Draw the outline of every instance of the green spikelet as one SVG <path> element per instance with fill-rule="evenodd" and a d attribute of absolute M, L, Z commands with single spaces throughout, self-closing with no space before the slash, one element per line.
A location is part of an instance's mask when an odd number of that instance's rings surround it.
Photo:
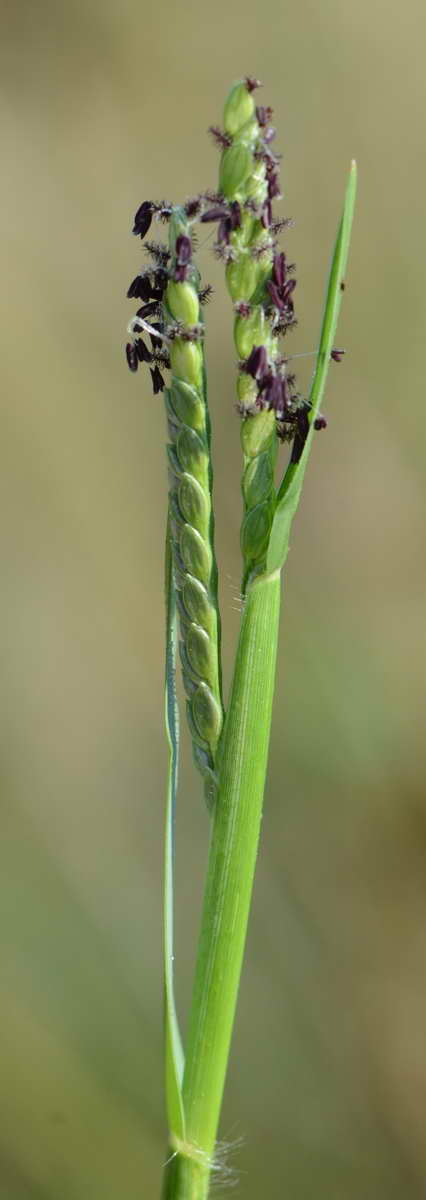
<path fill-rule="evenodd" d="M 210 449 L 210 429 L 206 398 L 206 381 L 203 350 L 203 327 L 200 312 L 198 274 L 190 259 L 183 271 L 179 271 L 179 239 L 191 237 L 190 226 L 183 209 L 175 208 L 171 217 L 169 245 L 171 254 L 168 283 L 164 303 L 164 317 L 170 336 L 171 386 L 165 393 L 170 441 L 168 449 L 170 485 L 169 500 L 173 559 L 180 627 L 180 654 L 184 686 L 187 696 L 187 716 L 193 744 L 194 758 L 205 780 L 207 802 L 212 803 L 215 787 L 215 759 L 223 722 L 220 662 L 220 621 L 217 598 L 217 570 L 214 552 L 214 527 L 211 496 L 212 480 Z"/>

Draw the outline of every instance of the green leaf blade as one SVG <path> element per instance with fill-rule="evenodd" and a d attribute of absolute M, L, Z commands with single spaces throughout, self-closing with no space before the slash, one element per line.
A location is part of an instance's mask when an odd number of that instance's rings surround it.
<path fill-rule="evenodd" d="M 350 169 L 342 216 L 339 226 L 330 271 L 317 358 L 310 394 L 311 409 L 309 414 L 310 428 L 299 462 L 288 465 L 277 495 L 277 505 L 272 526 L 267 555 L 267 573 L 281 569 L 287 558 L 291 525 L 300 499 L 304 476 L 313 438 L 313 424 L 324 394 L 331 354 L 334 344 L 339 313 L 344 289 L 356 195 L 357 175 L 356 164 L 353 160 Z"/>

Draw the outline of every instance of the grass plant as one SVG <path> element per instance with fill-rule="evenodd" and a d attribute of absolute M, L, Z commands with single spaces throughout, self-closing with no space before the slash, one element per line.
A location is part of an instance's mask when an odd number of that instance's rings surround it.
<path fill-rule="evenodd" d="M 221 152 L 218 187 L 177 206 L 144 201 L 136 213 L 133 232 L 145 240 L 154 218 L 168 223 L 168 242 L 145 242 L 151 262 L 132 282 L 127 295 L 143 302 L 129 326 L 128 365 L 134 373 L 143 362 L 149 366 L 154 392 L 164 392 L 169 434 L 169 513 L 166 540 L 166 724 L 170 754 L 165 830 L 164 970 L 165 980 L 166 1090 L 169 1143 L 163 1186 L 163 1200 L 205 1200 L 218 1164 L 217 1133 L 241 971 L 258 846 L 272 714 L 281 596 L 281 575 L 315 432 L 327 424 L 320 411 L 330 362 L 343 356 L 334 344 L 345 279 L 356 189 L 356 165 L 352 162 L 332 259 L 318 348 L 309 397 L 300 397 L 291 359 L 282 344 L 295 322 L 295 274 L 277 239 L 289 222 L 273 214 L 274 201 L 280 197 L 279 157 L 274 151 L 270 109 L 255 103 L 258 81 L 248 76 L 234 85 L 225 104 L 223 127 L 212 130 Z M 222 697 L 210 434 L 204 354 L 203 304 L 209 297 L 194 260 L 196 222 L 217 226 L 215 253 L 223 260 L 227 287 L 233 304 L 234 342 L 238 357 L 237 406 L 241 418 L 243 515 L 241 533 L 243 611 L 232 683 L 226 715 Z M 178 1024 L 173 989 L 173 836 L 178 774 L 179 726 L 175 681 L 178 645 L 195 764 L 201 772 L 211 820 L 210 846 L 187 1042 L 183 1050 Z M 280 484 L 275 484 L 280 445 L 290 448 Z"/>

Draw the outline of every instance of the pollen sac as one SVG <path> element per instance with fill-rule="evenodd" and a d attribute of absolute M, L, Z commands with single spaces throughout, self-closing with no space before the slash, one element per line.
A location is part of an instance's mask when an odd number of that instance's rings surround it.
<path fill-rule="evenodd" d="M 141 236 L 142 239 L 148 231 L 150 227 L 152 220 L 153 207 L 152 203 L 146 201 L 141 204 L 135 215 L 133 230 L 132 229 L 133 234 Z"/>
<path fill-rule="evenodd" d="M 253 116 L 255 112 L 255 104 L 254 99 L 250 91 L 248 90 L 246 81 L 242 81 L 235 84 L 231 90 L 226 102 L 224 112 L 224 124 L 225 132 L 233 136 L 238 133 L 241 129 Z"/>
<path fill-rule="evenodd" d="M 129 368 L 132 372 L 136 372 L 138 368 L 138 357 L 136 347 L 133 343 L 126 343 L 126 355 L 127 361 Z"/>
<path fill-rule="evenodd" d="M 155 365 L 153 369 L 151 367 L 150 370 L 154 394 L 154 395 L 164 390 L 164 386 L 165 386 L 163 377 L 157 365 Z"/>

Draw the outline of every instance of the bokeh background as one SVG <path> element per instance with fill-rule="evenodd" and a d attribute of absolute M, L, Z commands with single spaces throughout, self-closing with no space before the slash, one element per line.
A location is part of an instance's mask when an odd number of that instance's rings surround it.
<path fill-rule="evenodd" d="M 129 1200 L 158 1196 L 165 1143 L 162 1067 L 161 924 L 163 803 L 166 763 L 163 730 L 163 545 L 166 497 L 165 426 L 161 400 L 123 365 L 124 330 L 133 310 L 124 293 L 142 258 L 130 231 L 132 213 L 144 198 L 184 198 L 216 181 L 217 155 L 205 129 L 218 120 L 230 82 L 249 71 L 266 82 L 262 100 L 273 105 L 283 157 L 284 212 L 297 222 L 283 243 L 298 263 L 298 330 L 292 335 L 294 352 L 311 351 L 317 341 L 325 279 L 350 158 L 359 161 L 359 203 L 338 344 L 349 350 L 343 365 L 332 368 L 325 409 L 331 423 L 315 444 L 286 574 L 279 670 L 261 854 L 221 1130 L 240 1196 L 298 1200 L 413 1200 L 426 1194 L 426 896 L 424 526 L 425 141 L 424 4 L 386 0 L 213 3 L 137 3 L 133 0 L 17 0 L 3 5 L 1 46 L 2 192 L 1 698 L 2 786 L 0 856 L 1 979 L 0 1194 L 2 1200 Z M 216 475 L 217 530 L 227 683 L 238 629 L 239 429 L 233 406 L 234 365 L 229 306 L 218 265 L 205 245 L 199 263 L 217 292 L 208 312 L 208 358 Z M 178 820 L 177 992 L 184 1025 L 188 1005 L 209 826 L 184 741 Z M 302 359 L 299 378 L 306 389 L 312 366 Z"/>

